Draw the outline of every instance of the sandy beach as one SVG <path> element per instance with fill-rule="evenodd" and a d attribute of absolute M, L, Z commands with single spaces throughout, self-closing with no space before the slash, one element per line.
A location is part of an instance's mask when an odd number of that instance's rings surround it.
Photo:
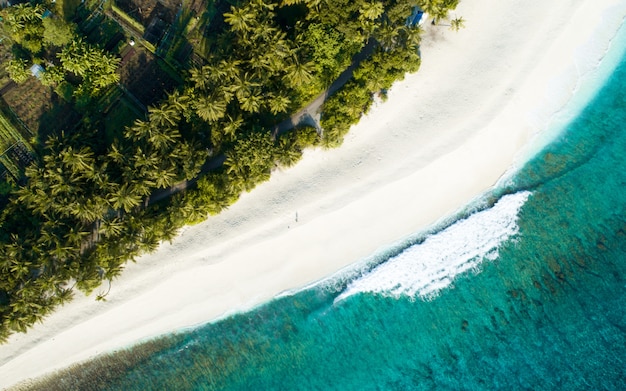
<path fill-rule="evenodd" d="M 625 0 L 565 0 L 550 2 L 535 0 L 463 0 L 452 16 L 463 16 L 467 27 L 455 33 L 446 26 L 424 25 L 421 70 L 393 86 L 385 103 L 379 103 L 351 130 L 342 147 L 334 150 L 310 150 L 296 167 L 274 173 L 271 180 L 243 196 L 233 207 L 201 224 L 183 229 L 173 242 L 129 265 L 121 278 L 115 281 L 105 302 L 96 302 L 94 297 L 78 297 L 27 333 L 12 336 L 7 344 L 0 346 L 0 387 L 10 385 L 167 332 L 204 323 L 256 305 L 286 291 L 303 287 L 334 273 L 411 234 L 421 230 L 462 207 L 496 183 L 508 169 L 522 162 L 532 149 L 533 138 L 544 129 L 575 92 L 580 78 L 597 67 L 626 14 Z"/>

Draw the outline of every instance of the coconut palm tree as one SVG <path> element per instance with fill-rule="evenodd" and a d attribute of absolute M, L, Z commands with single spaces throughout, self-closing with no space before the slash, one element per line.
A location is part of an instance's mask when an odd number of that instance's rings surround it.
<path fill-rule="evenodd" d="M 261 83 L 250 74 L 247 72 L 233 80 L 233 84 L 229 88 L 230 92 L 234 93 L 238 100 L 244 99 L 252 94 L 252 90 L 257 87 L 261 87 Z"/>
<path fill-rule="evenodd" d="M 175 126 L 181 118 L 179 112 L 172 106 L 166 103 L 162 103 L 157 107 L 149 107 L 148 109 L 150 122 L 154 124 L 159 127 Z"/>
<path fill-rule="evenodd" d="M 144 121 L 139 119 L 136 119 L 132 126 L 126 128 L 125 133 L 125 137 L 137 141 L 149 138 L 153 131 L 154 127 L 152 123 L 148 121 Z M 116 144 L 113 144 L 109 153 L 109 157 L 111 157 L 115 162 L 123 161 L 125 156 L 122 152 L 121 148 L 117 147 Z"/>
<path fill-rule="evenodd" d="M 88 176 L 94 172 L 95 166 L 95 161 L 93 153 L 89 147 L 85 146 L 76 151 L 72 146 L 68 146 L 62 151 L 60 155 L 63 163 L 70 169 L 72 173 L 80 173 Z"/>
<path fill-rule="evenodd" d="M 134 208 L 140 205 L 142 200 L 141 196 L 140 196 L 133 191 L 133 186 L 128 184 L 124 184 L 117 187 L 110 195 L 108 200 L 111 204 L 113 208 L 118 209 L 123 209 L 126 213 L 130 212 Z"/>
<path fill-rule="evenodd" d="M 363 2 L 359 11 L 361 18 L 369 20 L 374 21 L 380 17 L 384 12 L 384 5 L 380 2 L 373 2 L 371 3 L 367 2 Z"/>
<path fill-rule="evenodd" d="M 397 46 L 398 39 L 400 30 L 394 26 L 388 23 L 385 23 L 377 29 L 375 33 L 375 37 L 381 45 L 385 50 L 389 50 Z"/>
<path fill-rule="evenodd" d="M 201 90 L 206 90 L 212 85 L 214 81 L 214 74 L 213 76 L 214 68 L 208 65 L 205 65 L 200 68 L 194 68 L 190 70 L 190 79 L 194 84 L 195 88 Z"/>
<path fill-rule="evenodd" d="M 416 49 L 418 48 L 421 41 L 421 27 L 417 26 L 405 26 L 400 29 L 401 36 L 404 42 L 404 46 L 407 48 L 411 48 Z"/>
<path fill-rule="evenodd" d="M 94 197 L 82 200 L 82 202 L 78 202 L 76 206 L 72 211 L 75 216 L 82 221 L 87 222 L 93 222 L 103 217 L 106 213 L 108 209 L 106 204 L 106 200 L 99 197 Z"/>
<path fill-rule="evenodd" d="M 79 76 L 85 76 L 89 68 L 90 62 L 85 49 L 84 44 L 81 40 L 74 40 L 57 55 L 64 69 Z"/>
<path fill-rule="evenodd" d="M 214 95 L 212 96 L 204 96 L 197 99 L 194 103 L 197 115 L 204 120 L 210 122 L 216 122 L 225 116 L 227 106 L 225 101 L 219 97 Z"/>
<path fill-rule="evenodd" d="M 223 134 L 231 140 L 235 138 L 237 131 L 242 127 L 244 120 L 239 116 L 234 118 L 228 115 L 225 122 L 222 127 Z"/>
<path fill-rule="evenodd" d="M 232 30 L 242 33 L 245 37 L 248 31 L 250 31 L 255 20 L 255 14 L 247 7 L 239 7 L 231 6 L 231 12 L 222 14 L 224 15 L 224 21 L 230 25 Z"/>
<path fill-rule="evenodd" d="M 176 174 L 172 165 L 167 167 L 161 168 L 153 172 L 153 177 L 157 188 L 165 188 L 171 186 L 174 182 L 176 178 Z"/>
<path fill-rule="evenodd" d="M 122 220 L 116 217 L 111 218 L 107 218 L 102 220 L 100 226 L 100 232 L 108 237 L 114 237 L 118 236 L 122 233 L 123 229 L 123 225 Z"/>
<path fill-rule="evenodd" d="M 66 234 L 63 237 L 68 245 L 74 247 L 79 247 L 87 236 L 90 235 L 90 232 L 82 230 L 80 227 L 73 226 L 75 227 L 70 227 Z"/>
<path fill-rule="evenodd" d="M 239 97 L 240 106 L 242 110 L 252 113 L 258 113 L 262 106 L 263 102 L 263 98 L 259 89 L 254 89 L 250 91 L 249 95 Z"/>
<path fill-rule="evenodd" d="M 218 67 L 225 80 L 233 80 L 239 77 L 241 72 L 240 68 L 242 63 L 238 60 L 231 59 L 220 60 Z"/>
<path fill-rule="evenodd" d="M 302 157 L 302 150 L 295 145 L 295 143 L 287 137 L 283 136 L 278 141 L 278 147 L 276 151 L 276 159 L 279 164 L 284 167 L 290 167 L 296 164 Z"/>
<path fill-rule="evenodd" d="M 277 95 L 271 94 L 268 101 L 268 106 L 271 112 L 274 114 L 282 113 L 287 111 L 292 101 L 285 95 L 281 94 Z"/>
<path fill-rule="evenodd" d="M 168 94 L 167 99 L 168 104 L 172 110 L 176 110 L 180 114 L 186 113 L 190 105 L 191 101 L 190 96 L 187 94 L 182 93 L 178 90 L 176 90 L 170 94 Z"/>
<path fill-rule="evenodd" d="M 314 68 L 311 62 L 306 63 L 302 63 L 296 60 L 290 65 L 286 69 L 286 73 L 284 77 L 285 81 L 293 88 L 296 88 L 313 80 L 313 72 Z"/>
<path fill-rule="evenodd" d="M 177 142 L 181 137 L 180 132 L 176 129 L 171 128 L 169 129 L 155 129 L 150 136 L 148 140 L 157 150 L 164 151 Z"/>
<path fill-rule="evenodd" d="M 120 165 L 124 165 L 127 159 L 127 155 L 123 149 L 123 148 L 119 146 L 117 141 L 116 141 L 110 145 L 110 149 L 107 153 L 107 157 L 113 162 Z M 129 138 L 141 135 L 140 137 L 144 137 L 144 130 L 143 125 L 148 123 L 144 121 L 136 120 L 134 127 L 127 127 L 125 136 Z M 133 131 L 130 130 L 133 129 Z M 134 131 L 137 130 L 137 132 Z"/>
<path fill-rule="evenodd" d="M 464 17 L 459 17 L 452 19 L 450 22 L 450 30 L 458 32 L 461 29 L 465 27 L 465 20 L 462 18 Z"/>
<path fill-rule="evenodd" d="M 19 84 L 24 82 L 29 79 L 30 73 L 28 69 L 26 61 L 22 59 L 13 59 L 9 60 L 6 66 L 6 70 L 9 74 L 9 77 L 15 82 Z"/>

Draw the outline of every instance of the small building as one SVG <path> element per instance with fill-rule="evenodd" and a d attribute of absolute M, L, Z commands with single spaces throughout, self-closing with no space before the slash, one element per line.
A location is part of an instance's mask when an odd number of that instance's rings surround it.
<path fill-rule="evenodd" d="M 35 64 L 30 67 L 30 71 L 33 76 L 41 80 L 44 71 L 45 71 L 43 67 L 42 66 L 38 64 Z"/>
<path fill-rule="evenodd" d="M 407 19 L 407 26 L 414 27 L 423 24 L 427 18 L 427 14 L 418 7 L 414 7 L 412 13 Z"/>

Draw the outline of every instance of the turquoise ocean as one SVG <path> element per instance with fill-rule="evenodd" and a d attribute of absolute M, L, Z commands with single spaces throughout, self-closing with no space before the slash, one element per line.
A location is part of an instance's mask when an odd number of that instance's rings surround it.
<path fill-rule="evenodd" d="M 602 63 L 546 131 L 550 139 L 487 194 L 429 232 L 421 232 L 313 286 L 284 294 L 250 311 L 163 337 L 161 347 L 132 367 L 93 385 L 94 389 L 121 390 L 465 390 L 501 389 L 626 390 L 626 30 L 623 26 Z"/>

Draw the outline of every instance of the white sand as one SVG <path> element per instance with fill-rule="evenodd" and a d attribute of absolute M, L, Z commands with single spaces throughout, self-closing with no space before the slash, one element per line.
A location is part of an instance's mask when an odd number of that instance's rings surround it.
<path fill-rule="evenodd" d="M 332 151 L 308 151 L 299 166 L 275 174 L 270 181 L 246 195 L 228 211 L 197 226 L 188 228 L 171 244 L 129 266 L 122 279 L 115 281 L 106 303 L 96 302 L 92 298 L 77 298 L 27 334 L 13 336 L 8 344 L 0 347 L 0 385 L 8 385 L 129 344 L 145 338 L 200 323 L 258 304 L 281 292 L 317 281 L 393 242 L 426 227 L 459 208 L 494 184 L 515 161 L 522 149 L 536 132 L 542 129 L 569 98 L 577 83 L 580 69 L 591 69 L 598 63 L 626 12 L 625 0 L 463 0 L 455 14 L 466 18 L 466 28 L 455 34 L 446 27 L 427 27 L 422 47 L 423 63 L 420 71 L 394 86 L 386 103 L 377 106 L 351 131 L 343 147 Z"/>

